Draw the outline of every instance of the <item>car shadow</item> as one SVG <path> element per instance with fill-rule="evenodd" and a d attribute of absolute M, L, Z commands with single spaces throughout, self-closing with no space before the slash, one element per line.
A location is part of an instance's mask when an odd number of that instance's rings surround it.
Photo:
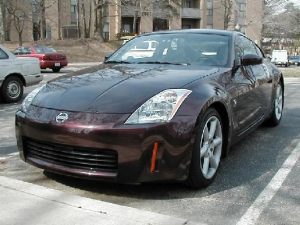
<path fill-rule="evenodd" d="M 54 72 L 51 70 L 41 70 L 41 73 L 46 74 L 57 74 L 61 73 L 62 74 L 74 72 L 76 70 L 71 70 L 67 68 L 63 68 L 65 69 L 61 69 L 60 72 Z"/>

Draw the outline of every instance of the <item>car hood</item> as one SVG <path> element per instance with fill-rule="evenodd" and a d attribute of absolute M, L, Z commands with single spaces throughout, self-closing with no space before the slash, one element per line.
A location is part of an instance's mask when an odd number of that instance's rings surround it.
<path fill-rule="evenodd" d="M 32 104 L 39 107 L 48 108 L 65 111 L 104 113 L 132 113 L 143 103 L 153 96 L 166 89 L 182 87 L 187 84 L 203 77 L 218 72 L 217 68 L 202 67 L 202 68 L 189 66 L 165 65 L 142 65 L 132 64 L 110 65 L 104 64 L 99 66 L 90 68 L 76 72 L 48 82 L 33 100 Z"/>

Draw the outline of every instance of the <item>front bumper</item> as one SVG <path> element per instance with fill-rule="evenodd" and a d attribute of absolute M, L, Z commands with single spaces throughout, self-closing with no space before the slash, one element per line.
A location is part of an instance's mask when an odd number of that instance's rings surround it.
<path fill-rule="evenodd" d="M 21 158 L 25 161 L 31 164 L 46 170 L 65 175 L 90 179 L 105 180 L 112 182 L 127 183 L 136 183 L 166 180 L 185 180 L 188 175 L 189 167 L 194 140 L 194 125 L 193 118 L 189 116 L 182 116 L 174 117 L 170 123 L 160 124 L 130 125 L 124 125 L 123 123 L 129 115 L 127 114 L 107 114 L 69 113 L 69 117 L 68 121 L 62 124 L 58 124 L 54 118 L 61 112 L 32 106 L 26 115 L 19 110 L 16 115 L 16 134 L 18 146 Z M 67 146 L 65 150 L 76 148 L 91 148 L 100 152 L 104 149 L 114 151 L 117 155 L 117 167 L 116 171 L 104 171 L 96 169 L 92 166 L 89 168 L 76 168 L 63 165 L 54 161 L 44 160 L 40 158 L 32 157 L 24 145 L 24 140 L 28 139 L 58 145 Z M 152 154 L 154 143 L 158 143 L 158 152 L 155 164 L 155 172 L 150 172 Z"/>

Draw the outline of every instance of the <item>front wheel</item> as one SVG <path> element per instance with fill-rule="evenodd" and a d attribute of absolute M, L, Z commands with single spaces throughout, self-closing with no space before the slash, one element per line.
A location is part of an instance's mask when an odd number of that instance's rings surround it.
<path fill-rule="evenodd" d="M 218 112 L 215 109 L 211 108 L 204 113 L 200 123 L 196 129 L 196 140 L 195 145 L 193 151 L 191 163 L 189 176 L 187 181 L 187 185 L 197 188 L 204 187 L 208 186 L 213 180 L 216 174 L 220 164 L 223 146 L 224 141 L 223 140 L 224 137 L 223 132 L 222 121 Z"/>
<path fill-rule="evenodd" d="M 1 93 L 4 101 L 8 103 L 11 103 L 19 101 L 22 97 L 23 93 L 23 84 L 21 80 L 17 77 L 16 76 L 12 76 L 10 77 L 9 77 L 4 81 L 1 89 Z"/>
<path fill-rule="evenodd" d="M 276 90 L 275 97 L 273 105 L 273 110 L 270 117 L 267 121 L 267 125 L 268 124 L 271 126 L 275 126 L 279 125 L 280 121 L 281 121 L 283 109 L 284 101 L 283 86 L 282 82 L 279 82 L 277 87 Z"/>

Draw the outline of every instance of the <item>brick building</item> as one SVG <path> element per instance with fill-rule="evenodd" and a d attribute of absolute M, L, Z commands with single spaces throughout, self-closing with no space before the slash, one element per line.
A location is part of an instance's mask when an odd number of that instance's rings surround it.
<path fill-rule="evenodd" d="M 114 0 L 104 0 L 102 11 L 102 28 L 103 36 L 107 39 L 116 39 L 118 33 L 134 33 L 132 32 L 141 33 L 165 29 L 198 28 L 206 28 L 239 30 L 258 43 L 260 43 L 261 39 L 262 24 L 264 4 L 264 0 L 165 0 L 139 0 L 136 5 L 132 2 L 128 1 Z M 100 17 L 95 14 L 95 2 L 91 0 L 45 0 L 46 10 L 46 37 L 49 39 L 65 39 L 78 37 L 78 20 L 80 24 L 81 33 L 84 34 L 83 24 L 84 24 L 82 12 L 82 2 L 86 5 L 85 10 L 85 19 L 91 20 L 91 25 L 88 31 L 92 38 L 95 32 L 95 20 Z M 231 3 L 230 15 L 232 15 L 226 23 L 226 9 L 225 5 Z M 25 40 L 32 39 L 26 35 Z"/>

